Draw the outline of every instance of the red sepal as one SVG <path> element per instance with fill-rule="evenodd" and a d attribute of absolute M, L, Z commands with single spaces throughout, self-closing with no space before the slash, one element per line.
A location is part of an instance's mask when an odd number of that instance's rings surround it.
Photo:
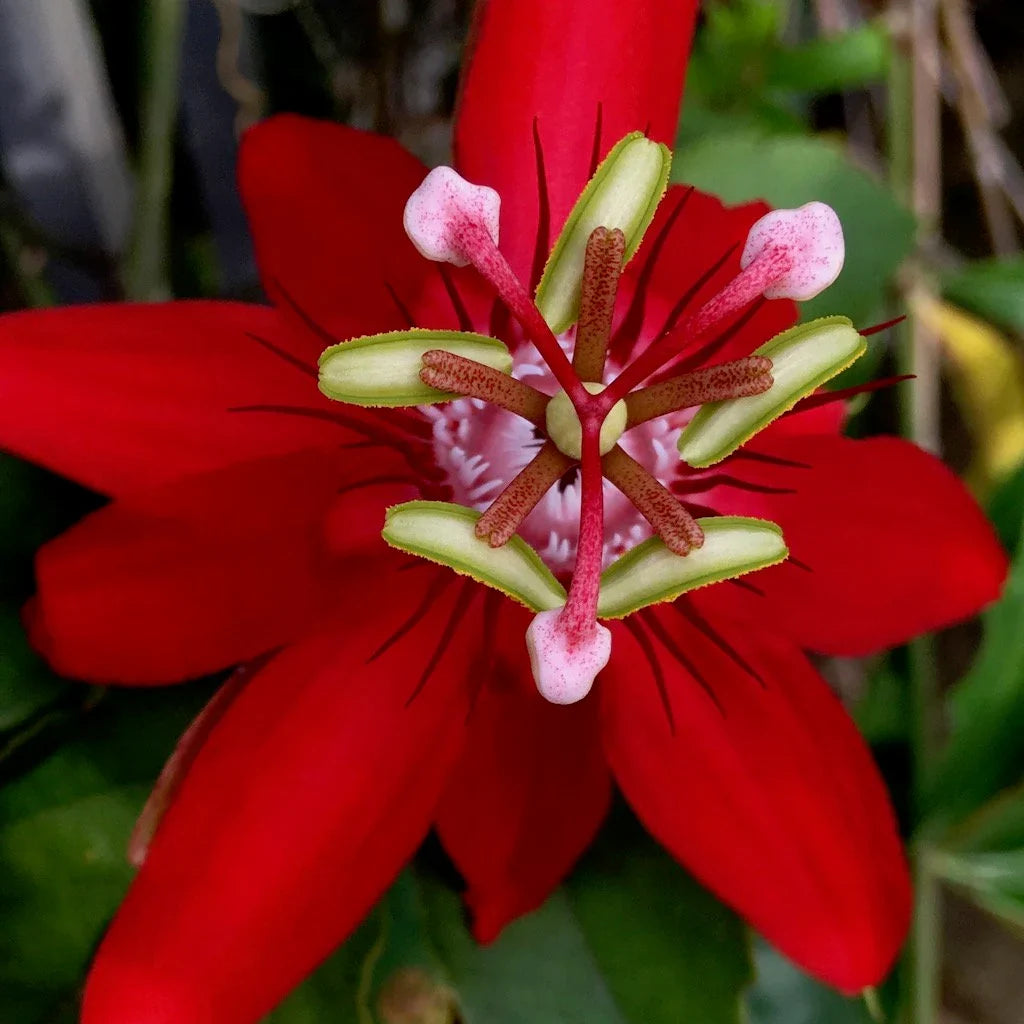
<path fill-rule="evenodd" d="M 663 0 L 640 4 L 609 0 L 489 0 L 479 4 L 464 68 L 454 139 L 457 169 L 469 180 L 495 188 L 502 197 L 501 248 L 522 280 L 529 280 L 535 260 L 539 219 L 542 227 L 541 250 L 543 257 L 591 174 L 595 162 L 629 131 L 645 130 L 651 138 L 673 145 L 690 40 L 698 7 L 696 0 Z M 542 159 L 549 231 L 544 231 L 538 187 L 538 153 Z"/>
<path fill-rule="evenodd" d="M 339 613 L 315 635 L 282 653 L 255 675 L 214 728 L 190 768 L 151 844 L 146 862 L 100 947 L 85 991 L 82 1022 L 90 1024 L 254 1024 L 346 937 L 378 898 L 427 831 L 439 795 L 461 746 L 468 706 L 468 672 L 480 633 L 478 606 L 470 607 L 423 688 L 410 702 L 464 584 L 455 583 L 428 605 L 414 627 L 377 657 L 373 657 L 402 622 L 422 606 L 435 575 L 430 569 L 408 573 L 396 587 L 393 560 L 382 560 L 349 581 Z"/>
<path fill-rule="evenodd" d="M 751 576 L 749 581 L 765 595 L 760 599 L 742 597 L 748 613 L 769 627 L 786 633 L 803 647 L 830 654 L 859 655 L 900 644 L 917 635 L 968 618 L 998 597 L 1006 574 L 1007 559 L 989 522 L 961 481 L 936 458 L 904 440 L 883 437 L 857 441 L 821 435 L 781 439 L 763 448 L 772 455 L 804 466 L 793 468 L 748 460 L 728 464 L 735 475 L 752 484 L 785 489 L 788 493 L 766 493 L 729 486 L 713 489 L 708 500 L 719 512 L 759 516 L 777 522 L 783 529 L 792 560 Z M 729 605 L 735 601 L 735 588 L 716 588 L 709 598 Z M 827 406 L 789 419 L 819 415 Z"/>
<path fill-rule="evenodd" d="M 844 991 L 855 992 L 880 981 L 894 961 L 909 923 L 910 888 L 901 845 L 882 781 L 853 723 L 800 652 L 783 640 L 752 631 L 730 631 L 727 639 L 756 676 L 719 650 L 672 608 L 663 606 L 639 617 L 656 670 L 629 628 L 617 629 L 612 663 L 602 676 L 601 693 L 605 742 L 610 764 L 623 792 L 647 827 L 695 876 L 752 923 L 771 942 L 813 974 Z M 690 668 L 661 640 L 666 635 L 685 657 Z M 671 705 L 673 726 L 665 709 Z"/>
<path fill-rule="evenodd" d="M 481 666 L 482 682 L 471 713 L 468 742 L 439 807 L 437 825 L 443 844 L 469 885 L 465 898 L 472 914 L 474 934 L 481 943 L 493 940 L 508 922 L 540 905 L 566 875 L 595 834 L 606 813 L 610 796 L 610 775 L 601 749 L 596 701 L 588 700 L 572 706 L 555 706 L 542 699 L 533 683 L 523 640 L 530 615 L 506 602 L 489 633 L 501 650 L 495 661 Z"/>

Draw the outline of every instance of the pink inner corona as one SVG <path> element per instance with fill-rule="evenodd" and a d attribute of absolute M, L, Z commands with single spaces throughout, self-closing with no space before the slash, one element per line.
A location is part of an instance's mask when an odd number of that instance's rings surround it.
<path fill-rule="evenodd" d="M 509 484 L 530 463 L 547 440 L 544 431 L 518 415 L 475 398 L 459 398 L 449 403 L 422 407 L 421 412 L 432 422 L 434 458 L 444 472 L 452 501 L 484 512 Z M 525 517 L 516 532 L 534 548 L 556 575 L 568 581 L 576 564 L 582 496 L 579 467 L 568 469 Z M 619 445 L 667 488 L 699 480 L 680 460 L 676 444 L 681 429 L 692 416 L 692 409 L 653 418 L 623 435 Z M 652 534 L 652 526 L 624 493 L 605 478 L 602 485 L 604 522 L 600 560 L 603 568 Z M 513 376 L 551 396 L 558 391 L 556 381 L 531 343 L 522 341 L 514 351 Z M 699 490 L 686 496 L 696 513 L 703 514 Z M 560 339 L 564 350 L 571 353 L 575 327 Z M 612 362 L 604 378 L 611 379 L 619 368 Z"/>

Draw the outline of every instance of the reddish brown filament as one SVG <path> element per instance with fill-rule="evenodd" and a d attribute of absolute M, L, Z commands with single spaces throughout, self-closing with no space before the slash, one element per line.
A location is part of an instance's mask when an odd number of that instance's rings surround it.
<path fill-rule="evenodd" d="M 491 547 L 497 548 L 508 542 L 524 520 L 552 486 L 575 465 L 574 460 L 564 454 L 549 439 L 537 454 L 506 487 L 490 506 L 477 523 L 475 529 L 477 537 L 487 540 Z"/>
<path fill-rule="evenodd" d="M 677 376 L 631 393 L 625 399 L 628 412 L 627 429 L 675 411 L 711 402 L 760 394 L 768 390 L 773 384 L 771 360 L 760 356 L 751 356 Z"/>
<path fill-rule="evenodd" d="M 602 460 L 603 475 L 626 496 L 647 520 L 655 532 L 675 555 L 685 556 L 694 548 L 702 546 L 705 537 L 699 525 L 676 497 L 640 464 L 617 445 Z"/>
<path fill-rule="evenodd" d="M 478 362 L 445 350 L 438 349 L 425 352 L 422 358 L 424 366 L 420 373 L 421 381 L 437 389 L 480 399 L 522 417 L 541 427 L 545 421 L 545 410 L 550 397 L 509 375 Z"/>
<path fill-rule="evenodd" d="M 606 356 L 610 339 L 619 279 L 621 275 L 625 250 L 625 238 L 622 230 L 599 227 L 592 232 L 586 246 L 584 269 L 581 287 L 580 310 L 572 365 L 583 381 L 602 382 Z"/>

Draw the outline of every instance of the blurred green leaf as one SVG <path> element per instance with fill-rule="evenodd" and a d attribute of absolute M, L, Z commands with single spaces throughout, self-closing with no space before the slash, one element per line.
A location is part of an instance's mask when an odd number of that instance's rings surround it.
<path fill-rule="evenodd" d="M 978 905 L 1016 928 L 1024 930 L 1024 848 L 1006 851 L 967 853 L 934 853 L 931 859 L 933 867 L 944 880 L 953 885 Z"/>
<path fill-rule="evenodd" d="M 768 100 L 755 102 L 753 97 L 748 97 L 740 109 L 720 110 L 714 105 L 705 104 L 693 99 L 688 85 L 687 99 L 677 141 L 677 154 L 707 140 L 712 135 L 730 136 L 739 133 L 754 133 L 761 137 L 769 135 L 798 136 L 805 134 L 806 126 L 803 117 Z"/>
<path fill-rule="evenodd" d="M 759 941 L 756 948 L 757 979 L 747 998 L 749 1024 L 872 1024 L 872 1020 L 863 999 L 849 999 L 809 977 L 764 943 Z"/>
<path fill-rule="evenodd" d="M 412 967 L 439 986 L 450 986 L 463 1024 L 676 1024 L 681 1018 L 706 1024 L 737 1024 L 742 1018 L 742 994 L 751 977 L 749 945 L 743 924 L 687 875 L 630 820 L 617 814 L 563 891 L 555 893 L 542 908 L 509 925 L 493 945 L 478 947 L 468 930 L 459 896 L 426 869 L 405 871 L 368 920 L 335 956 L 268 1018 L 267 1024 L 313 1024 L 328 1019 L 383 1024 L 377 1012 L 382 989 Z"/>
<path fill-rule="evenodd" d="M 853 716 L 861 732 L 870 745 L 886 743 L 905 742 L 908 738 L 910 709 L 906 682 L 895 670 L 890 660 L 886 659 L 870 674 L 866 692 L 853 709 Z"/>
<path fill-rule="evenodd" d="M 1000 794 L 969 817 L 945 837 L 942 849 L 929 853 L 929 862 L 935 871 L 976 903 L 1014 926 L 1024 928 L 1024 782 Z"/>
<path fill-rule="evenodd" d="M 74 989 L 80 982 L 85 960 L 130 880 L 131 872 L 123 854 L 127 839 L 145 793 L 145 786 L 120 787 L 47 809 L 5 825 L 0 832 L 0 869 L 4 878 L 0 906 L 3 922 L 0 1008 L 4 1019 L 28 1022 L 40 1020 L 63 990 Z"/>
<path fill-rule="evenodd" d="M 624 1024 L 625 1019 L 616 1006 L 564 892 L 558 891 L 538 910 L 510 924 L 493 944 L 483 947 L 477 945 L 466 928 L 460 899 L 452 892 L 431 879 L 421 882 L 430 934 L 457 994 L 465 1024 Z"/>
<path fill-rule="evenodd" d="M 384 1024 L 377 1011 L 381 991 L 401 972 L 413 966 L 454 991 L 462 1024 L 625 1024 L 599 971 L 564 892 L 557 892 L 543 907 L 508 926 L 497 941 L 486 947 L 478 946 L 468 930 L 460 897 L 426 870 L 404 872 L 365 923 L 339 951 L 267 1019 L 267 1024 L 319 1024 L 326 1020 Z"/>
<path fill-rule="evenodd" d="M 607 983 L 627 1019 L 636 1024 L 676 1024 L 681 1020 L 699 1021 L 703 1024 L 737 1024 L 742 1018 L 742 995 L 752 976 L 749 941 L 744 927 L 736 916 L 695 881 L 635 825 L 627 827 L 614 820 L 569 880 L 568 889 L 576 915 Z"/>
<path fill-rule="evenodd" d="M 942 283 L 943 294 L 949 300 L 996 323 L 1018 331 L 1024 331 L 1024 256 L 1013 257 L 973 262 L 946 276 Z"/>
<path fill-rule="evenodd" d="M 779 4 L 755 0 L 740 0 L 736 3 L 709 2 L 705 6 L 705 24 L 696 39 L 687 74 L 687 95 L 680 127 L 680 142 L 701 140 L 711 134 L 747 129 L 763 132 L 802 133 L 807 127 L 806 110 L 787 100 L 783 101 L 766 87 L 769 66 L 780 50 L 781 13 Z"/>
<path fill-rule="evenodd" d="M 964 821 L 946 837 L 943 846 L 947 850 L 959 853 L 1019 850 L 1024 847 L 1024 782 L 1000 794 Z"/>
<path fill-rule="evenodd" d="M 1002 850 L 989 853 L 975 853 L 955 858 L 965 872 L 969 874 L 974 884 L 980 888 L 1024 899 L 1024 849 L 1018 850 Z"/>
<path fill-rule="evenodd" d="M 696 144 L 711 134 L 750 130 L 763 133 L 805 134 L 809 131 L 810 97 L 864 86 L 885 78 L 891 56 L 890 36 L 882 23 L 864 25 L 837 36 L 818 38 L 793 46 L 783 43 L 783 25 L 788 16 L 785 4 L 768 0 L 732 0 L 705 3 L 705 22 L 695 44 L 688 71 L 687 94 L 680 130 L 681 145 Z"/>
<path fill-rule="evenodd" d="M 62 528 L 83 502 L 77 488 L 39 468 L 12 456 L 0 453 L 0 560 L 4 565 L 3 576 L 0 580 L 0 596 L 9 597 L 20 593 L 26 582 L 20 566 L 11 563 L 27 562 L 38 547 Z"/>
<path fill-rule="evenodd" d="M 412 967 L 421 968 L 438 977 L 445 976 L 445 968 L 432 934 L 423 892 L 426 882 L 421 874 L 409 869 L 400 875 L 380 905 L 377 943 L 368 960 L 368 966 L 373 968 L 365 973 L 376 993 L 396 971 Z M 455 925 L 464 929 L 460 921 Z"/>
<path fill-rule="evenodd" d="M 433 942 L 432 924 L 428 919 L 423 893 L 424 887 L 443 889 L 438 882 L 426 881 L 411 869 L 403 872 L 370 915 L 337 952 L 265 1019 L 264 1024 L 322 1024 L 326 1021 L 353 1022 L 360 1024 L 385 1024 L 377 1011 L 382 990 L 387 988 L 400 973 L 415 969 L 421 971 L 424 978 L 446 988 L 449 972 Z M 465 933 L 465 940 L 472 944 L 461 918 L 458 897 L 450 895 L 457 905 L 453 914 L 442 896 L 437 898 L 442 908 L 439 927 L 444 932 Z"/>
<path fill-rule="evenodd" d="M 676 152 L 672 179 L 693 184 L 733 204 L 760 198 L 777 207 L 795 207 L 812 200 L 821 200 L 833 206 L 841 218 L 846 238 L 846 264 L 836 283 L 818 297 L 800 307 L 805 320 L 835 312 L 851 317 L 857 326 L 868 327 L 884 300 L 888 281 L 911 249 L 914 226 L 913 217 L 880 182 L 852 164 L 839 146 L 823 138 L 772 136 L 751 132 L 718 135 Z M 709 264 L 720 253 L 708 250 Z"/>
<path fill-rule="evenodd" d="M 704 30 L 700 38 L 706 48 L 727 51 L 762 49 L 774 43 L 782 27 L 785 4 L 779 0 L 711 0 L 706 5 Z"/>
<path fill-rule="evenodd" d="M 713 0 L 704 6 L 705 23 L 697 38 L 688 71 L 688 89 L 692 87 L 690 98 L 715 104 L 720 108 L 733 106 L 760 94 L 763 89 L 765 66 L 770 55 L 777 47 L 781 21 L 778 5 L 758 0 L 738 0 L 734 4 Z"/>
<path fill-rule="evenodd" d="M 1024 507 L 1024 464 L 995 490 L 988 502 L 987 512 L 1005 548 L 1010 551 L 1016 550 L 1021 540 L 1022 514 Z"/>
<path fill-rule="evenodd" d="M 776 50 L 769 57 L 766 73 L 766 86 L 771 89 L 787 89 L 818 94 L 864 87 L 886 78 L 891 56 L 890 32 L 881 24 L 867 24 L 840 35 L 818 38 L 797 47 Z"/>
<path fill-rule="evenodd" d="M 0 733 L 11 730 L 54 701 L 66 690 L 68 684 L 52 673 L 41 659 L 30 648 L 21 625 L 19 612 L 16 607 L 0 605 Z"/>
<path fill-rule="evenodd" d="M 983 617 L 984 639 L 972 668 L 951 694 L 951 736 L 928 791 L 929 817 L 947 825 L 958 822 L 996 793 L 1017 780 L 1024 765 L 1024 745 L 1020 744 L 1024 728 L 1024 645 L 1019 641 L 1024 627 L 1024 541 L 1018 549 L 1002 598 Z"/>
<path fill-rule="evenodd" d="M 117 695 L 83 718 L 72 741 L 0 791 L 0 912 L 5 926 L 0 931 L 0 1020 L 29 1024 L 42 1024 L 55 1008 L 73 998 L 92 950 L 132 876 L 124 855 L 130 831 L 152 780 L 198 703 L 197 693 L 170 692 Z"/>

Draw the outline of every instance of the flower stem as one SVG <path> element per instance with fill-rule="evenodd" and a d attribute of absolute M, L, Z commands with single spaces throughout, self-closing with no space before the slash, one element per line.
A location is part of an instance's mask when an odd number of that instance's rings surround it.
<path fill-rule="evenodd" d="M 927 247 L 937 232 L 940 214 L 941 142 L 939 131 L 940 98 L 938 78 L 937 0 L 910 0 L 910 69 L 903 67 L 892 105 L 904 131 L 892 130 L 893 170 L 908 176 L 896 182 L 912 205 L 918 220 L 918 252 Z M 936 340 L 920 317 L 914 316 L 901 330 L 902 372 L 916 374 L 915 386 L 901 392 L 901 413 L 904 433 L 918 445 L 937 454 L 941 446 L 939 423 L 940 382 Z M 909 644 L 910 674 L 913 696 L 914 805 L 921 811 L 925 784 L 941 740 L 941 703 L 933 638 L 922 637 Z M 907 298 L 912 310 L 931 289 L 917 264 L 911 267 Z"/>
<path fill-rule="evenodd" d="M 925 247 L 938 229 L 941 195 L 941 142 L 939 132 L 940 98 L 938 82 L 938 49 L 936 0 L 903 0 L 896 13 L 903 15 L 904 36 L 895 40 L 897 44 L 890 81 L 889 122 L 890 172 L 895 191 L 912 206 L 918 219 L 918 249 Z M 940 883 L 932 864 L 932 856 L 927 836 L 921 836 L 914 854 L 915 894 L 914 917 L 907 959 L 908 991 L 903 1014 L 908 1024 L 936 1024 L 941 1000 L 940 992 L 942 911 Z M 941 699 L 933 637 L 920 637 L 908 646 L 911 699 L 911 737 L 913 780 L 913 802 L 919 826 L 923 817 L 926 786 L 941 739 Z M 901 393 L 900 411 L 904 435 L 931 451 L 939 450 L 939 382 L 935 343 L 917 317 L 899 327 L 901 371 L 918 375 L 914 388 Z M 928 286 L 919 268 L 912 265 L 904 293 L 911 307 Z"/>
<path fill-rule="evenodd" d="M 921 842 L 916 851 L 914 865 L 914 881 L 915 887 L 914 912 L 909 954 L 911 963 L 911 1021 L 915 1024 L 938 1024 L 940 1009 L 940 986 L 942 949 L 939 939 L 942 926 L 942 896 L 941 883 L 932 863 L 933 852 L 927 842 Z"/>
<path fill-rule="evenodd" d="M 171 292 L 166 273 L 168 207 L 172 179 L 174 132 L 177 114 L 180 56 L 188 5 L 180 0 L 154 0 L 147 7 L 147 20 L 142 49 L 146 63 L 144 101 L 140 130 L 141 146 L 138 189 L 132 242 L 124 271 L 125 294 L 130 300 L 149 300 L 167 298 Z"/>

